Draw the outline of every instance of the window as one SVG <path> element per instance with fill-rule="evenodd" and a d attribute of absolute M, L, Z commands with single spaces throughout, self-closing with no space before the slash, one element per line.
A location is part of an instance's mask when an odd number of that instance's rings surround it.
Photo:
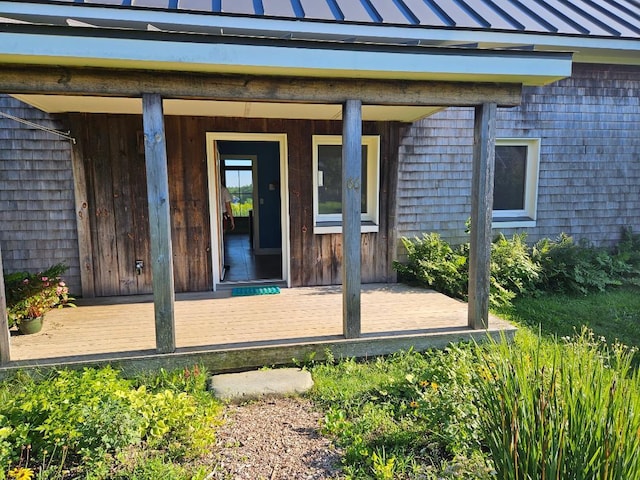
<path fill-rule="evenodd" d="M 249 211 L 253 209 L 253 181 L 252 166 L 256 156 L 221 155 L 221 164 L 224 176 L 225 184 L 232 198 L 231 206 L 234 217 L 249 217 Z"/>
<path fill-rule="evenodd" d="M 313 154 L 314 188 L 313 194 L 314 210 L 314 233 L 341 233 L 342 218 L 342 136 L 313 135 Z M 378 211 L 379 183 L 379 158 L 380 140 L 379 136 L 362 136 L 361 219 L 361 232 L 377 232 L 379 215 Z"/>
<path fill-rule="evenodd" d="M 498 227 L 519 226 L 535 226 L 537 201 L 539 153 L 539 139 L 497 139 L 495 149 L 495 165 L 493 211 L 493 223 L 499 223 Z"/>

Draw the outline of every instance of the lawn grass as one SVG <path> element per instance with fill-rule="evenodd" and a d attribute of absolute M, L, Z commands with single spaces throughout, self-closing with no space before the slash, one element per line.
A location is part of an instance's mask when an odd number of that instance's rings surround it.
<path fill-rule="evenodd" d="M 596 337 L 603 337 L 610 343 L 617 341 L 631 347 L 640 347 L 640 287 L 628 286 L 585 295 L 545 294 L 535 297 L 521 297 L 514 300 L 512 307 L 505 307 L 496 312 L 502 317 L 512 321 L 521 326 L 525 326 L 545 336 L 555 336 L 560 337 L 577 335 L 584 326 L 591 330 Z"/>

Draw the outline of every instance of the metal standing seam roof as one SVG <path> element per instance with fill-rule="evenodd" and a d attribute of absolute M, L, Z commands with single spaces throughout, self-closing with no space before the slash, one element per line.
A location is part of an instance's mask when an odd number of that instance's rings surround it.
<path fill-rule="evenodd" d="M 185 13 L 190 12 L 250 17 L 360 24 L 380 26 L 390 25 L 444 29 L 465 29 L 510 32 L 639 39 L 640 35 L 640 1 L 636 0 L 65 0 L 34 0 L 35 4 L 63 4 L 105 6 L 133 9 L 152 9 Z"/>

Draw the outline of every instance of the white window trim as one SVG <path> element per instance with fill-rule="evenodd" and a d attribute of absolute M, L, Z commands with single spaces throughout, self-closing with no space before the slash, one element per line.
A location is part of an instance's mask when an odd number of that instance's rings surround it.
<path fill-rule="evenodd" d="M 367 199 L 368 211 L 361 214 L 361 233 L 374 232 L 379 232 L 379 194 L 380 172 L 380 135 L 362 135 L 362 146 L 367 145 Z M 314 233 L 318 234 L 337 233 L 342 233 L 342 214 L 318 214 L 318 146 L 323 145 L 342 145 L 342 135 L 312 135 L 313 161 L 313 199 Z"/>
<path fill-rule="evenodd" d="M 527 165 L 525 183 L 525 189 L 524 208 L 520 210 L 493 210 L 493 220 L 492 227 L 497 228 L 524 227 L 536 227 L 539 170 L 540 158 L 540 138 L 500 138 L 495 141 L 496 146 L 527 146 Z"/>

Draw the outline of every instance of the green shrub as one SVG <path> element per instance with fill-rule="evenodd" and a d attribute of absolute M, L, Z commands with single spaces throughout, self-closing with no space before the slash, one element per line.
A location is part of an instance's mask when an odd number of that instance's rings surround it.
<path fill-rule="evenodd" d="M 393 265 L 399 273 L 401 279 L 415 282 L 451 296 L 466 300 L 468 290 L 469 244 L 452 247 L 435 232 L 413 240 L 401 238 L 408 253 L 408 264 L 402 264 L 397 262 Z M 540 268 L 530 257 L 525 234 L 516 234 L 510 240 L 500 233 L 492 244 L 490 298 L 491 306 L 496 307 L 509 304 L 516 295 L 534 291 L 539 275 Z"/>
<path fill-rule="evenodd" d="M 531 248 L 526 244 L 526 234 L 514 234 L 510 239 L 499 233 L 491 244 L 490 285 L 490 305 L 494 308 L 499 308 L 510 304 L 516 296 L 530 295 L 542 291 L 561 293 L 584 294 L 626 284 L 640 285 L 640 235 L 634 235 L 630 229 L 623 229 L 623 238 L 614 251 L 593 246 L 584 241 L 576 245 L 572 238 L 563 234 L 556 240 L 544 239 L 538 242 Z M 405 265 L 395 261 L 394 267 L 398 272 L 401 281 L 415 282 L 453 297 L 466 300 L 468 289 L 468 273 L 469 243 L 452 247 L 435 232 L 412 240 L 401 238 L 408 255 L 408 261 Z"/>
<path fill-rule="evenodd" d="M 195 390 L 204 386 L 204 374 L 195 369 L 163 375 L 161 379 L 149 377 L 149 385 L 120 377 L 116 370 L 108 367 L 100 369 L 86 369 L 82 371 L 63 370 L 39 382 L 22 374 L 11 389 L 5 388 L 0 409 L 0 465 L 23 465 L 30 460 L 45 470 L 52 464 L 55 470 L 64 464 L 79 472 L 92 473 L 92 478 L 109 478 L 117 469 L 117 457 L 132 447 L 143 447 L 157 452 L 168 459 L 189 459 L 205 453 L 214 440 L 214 429 L 218 407 L 210 395 Z"/>
<path fill-rule="evenodd" d="M 423 234 L 422 238 L 415 237 L 412 241 L 403 237 L 402 242 L 408 254 L 408 264 L 402 264 L 396 261 L 393 266 L 398 272 L 401 279 L 415 282 L 456 298 L 466 299 L 468 280 L 468 245 L 453 248 L 436 233 Z"/>
<path fill-rule="evenodd" d="M 614 251 L 614 256 L 619 262 L 628 265 L 628 270 L 624 275 L 624 282 L 635 285 L 640 285 L 640 234 L 634 234 L 630 226 L 622 229 L 622 236 L 621 240 L 616 247 Z"/>
<path fill-rule="evenodd" d="M 538 337 L 522 336 L 516 345 L 503 341 L 478 352 L 483 359 L 477 380 L 478 392 L 477 403 L 481 428 L 500 480 L 522 479 L 605 480 L 640 478 L 640 457 L 637 453 L 640 446 L 640 373 L 630 368 L 632 353 L 620 345 L 609 346 L 584 331 L 576 340 L 546 343 Z"/>
<path fill-rule="evenodd" d="M 526 233 L 512 235 L 511 239 L 506 238 L 503 234 L 499 234 L 493 242 L 491 248 L 491 258 L 490 269 L 491 277 L 490 302 L 493 307 L 508 305 L 515 296 L 531 293 L 536 290 L 541 268 L 531 257 L 529 248 L 526 243 Z"/>
<path fill-rule="evenodd" d="M 533 261 L 530 256 L 530 250 L 526 243 L 526 234 L 514 234 L 511 239 L 507 239 L 503 234 L 499 234 L 492 243 L 491 258 L 491 273 L 499 282 L 505 288 L 518 294 L 525 293 L 529 293 L 535 291 L 540 274 L 540 266 Z"/>
<path fill-rule="evenodd" d="M 533 249 L 532 258 L 541 266 L 542 272 L 540 284 L 540 288 L 545 291 L 585 294 L 592 291 L 604 291 L 607 287 L 616 286 L 623 284 L 625 277 L 632 275 L 633 269 L 631 265 L 625 261 L 624 255 L 617 256 L 610 254 L 607 249 L 595 247 L 585 242 L 575 244 L 570 236 L 562 234 L 556 241 L 544 239 L 535 244 Z"/>

